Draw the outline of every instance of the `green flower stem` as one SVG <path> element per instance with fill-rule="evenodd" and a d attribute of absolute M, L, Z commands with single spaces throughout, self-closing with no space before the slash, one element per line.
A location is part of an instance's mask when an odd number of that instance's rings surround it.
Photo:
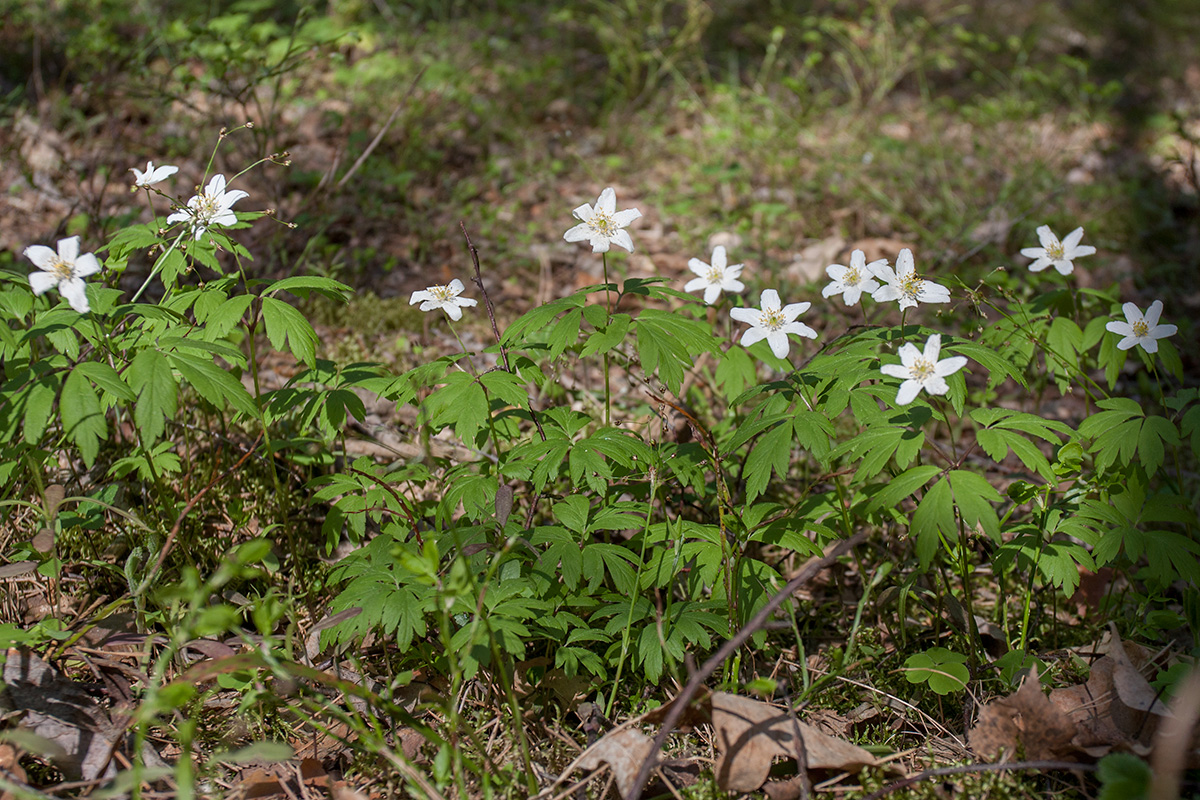
<path fill-rule="evenodd" d="M 149 284 L 158 273 L 164 261 L 177 247 L 187 232 L 186 229 L 178 234 L 166 251 L 163 252 L 156 261 L 150 273 L 143 284 L 134 295 L 130 302 L 135 304 Z"/>
<path fill-rule="evenodd" d="M 612 687 L 606 707 L 605 715 L 611 719 L 619 689 L 623 668 L 628 652 L 635 605 L 639 596 L 638 589 L 643 568 L 652 512 L 658 489 L 658 466 L 649 469 L 650 489 L 647 504 L 646 520 L 642 532 L 642 544 L 637 567 L 634 590 L 629 599 L 630 604 L 625 627 L 622 632 L 622 645 Z"/>
<path fill-rule="evenodd" d="M 605 404 L 604 426 L 611 426 L 611 400 L 610 377 L 610 352 L 606 350 L 603 355 L 603 376 Z M 605 287 L 607 324 L 611 324 L 612 316 L 611 294 L 609 280 L 607 262 L 607 254 L 605 251 L 602 255 L 603 275 Z"/>

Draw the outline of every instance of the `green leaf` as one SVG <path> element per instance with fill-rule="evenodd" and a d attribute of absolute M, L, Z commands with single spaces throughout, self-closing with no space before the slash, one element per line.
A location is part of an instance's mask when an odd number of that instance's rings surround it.
<path fill-rule="evenodd" d="M 64 382 L 60 403 L 60 410 L 65 436 L 76 444 L 86 465 L 90 468 L 98 454 L 100 441 L 106 439 L 108 434 L 105 416 L 97 396 L 90 382 L 82 371 L 75 369 L 70 372 Z"/>
<path fill-rule="evenodd" d="M 23 425 L 24 442 L 35 445 L 39 443 L 53 412 L 55 399 L 58 393 L 60 377 L 58 373 L 50 373 L 40 377 L 35 383 L 31 384 L 25 394 L 25 411 Z"/>
<path fill-rule="evenodd" d="M 640 361 L 647 373 L 654 374 L 673 392 L 678 393 L 682 382 L 685 366 L 691 368 L 696 356 L 703 352 L 717 352 L 719 343 L 705 323 L 676 314 L 656 309 L 646 309 L 637 317 L 637 348 Z"/>
<path fill-rule="evenodd" d="M 916 537 L 916 551 L 922 569 L 927 569 L 934 556 L 941 547 L 943 538 L 951 542 L 955 537 L 956 531 L 952 492 L 949 481 L 943 477 L 922 498 L 913 516 L 910 533 Z"/>
<path fill-rule="evenodd" d="M 484 392 L 479 383 L 469 373 L 455 372 L 446 376 L 445 385 L 429 395 L 425 402 L 424 409 L 431 426 L 438 430 L 448 425 L 453 425 L 457 436 L 466 444 L 474 446 L 476 435 L 487 423 L 490 412 Z"/>
<path fill-rule="evenodd" d="M 1024 388 L 1029 388 L 1022 370 L 1011 361 L 999 354 L 989 347 L 967 341 L 956 339 L 946 350 L 966 356 L 979 364 L 989 371 L 989 375 L 987 383 L 988 389 L 993 388 L 1007 378 L 1011 378 Z"/>
<path fill-rule="evenodd" d="M 968 530 L 972 530 L 977 523 L 997 545 L 1001 542 L 999 521 L 992 503 L 1002 501 L 1002 496 L 986 479 L 977 474 L 962 470 L 953 470 L 948 475 L 956 505 Z"/>
<path fill-rule="evenodd" d="M 905 677 L 908 682 L 916 684 L 927 683 L 932 690 L 941 696 L 965 689 L 969 678 L 969 671 L 965 665 L 967 657 L 941 647 L 934 647 L 922 653 L 915 654 L 905 660 Z"/>
<path fill-rule="evenodd" d="M 264 292 L 264 296 L 273 296 L 283 291 L 287 291 L 301 297 L 307 297 L 310 291 L 314 291 L 332 300 L 346 302 L 353 291 L 350 286 L 329 278 L 311 275 L 299 275 L 289 277 L 276 281 Z"/>
<path fill-rule="evenodd" d="M 226 370 L 219 367 L 211 360 L 189 354 L 174 352 L 168 357 L 171 364 L 196 391 L 202 397 L 218 409 L 223 409 L 226 402 L 246 417 L 255 418 L 260 414 L 257 405 L 242 383 Z"/>
<path fill-rule="evenodd" d="M 262 311 L 268 338 L 275 349 L 282 351 L 286 345 L 295 357 L 310 367 L 314 365 L 317 336 L 311 324 L 295 307 L 275 298 L 265 296 L 262 300 Z"/>
<path fill-rule="evenodd" d="M 134 412 L 134 420 L 147 444 L 156 441 L 165 430 L 165 419 L 173 417 L 177 409 L 177 396 L 178 388 L 168 358 L 158 350 L 148 349 L 142 351 L 135 357 L 126 373 L 129 385 L 138 394 Z"/>
<path fill-rule="evenodd" d="M 866 507 L 868 512 L 880 509 L 894 508 L 901 500 L 910 496 L 919 488 L 923 486 L 934 476 L 941 472 L 941 468 L 935 465 L 922 465 L 911 468 L 891 479 L 879 490 L 873 494 Z"/>
<path fill-rule="evenodd" d="M 75 370 L 79 371 L 103 390 L 118 399 L 128 402 L 136 401 L 136 396 L 118 372 L 106 363 L 95 361 L 84 361 L 76 365 Z"/>
<path fill-rule="evenodd" d="M 752 502 L 764 492 L 773 469 L 781 478 L 786 477 L 791 455 L 793 426 L 785 420 L 759 438 L 746 460 L 745 469 L 746 493 L 748 503 Z"/>
<path fill-rule="evenodd" d="M 553 505 L 554 516 L 570 530 L 582 534 L 587 532 L 587 523 L 589 508 L 589 500 L 585 497 L 577 494 L 568 496 Z"/>

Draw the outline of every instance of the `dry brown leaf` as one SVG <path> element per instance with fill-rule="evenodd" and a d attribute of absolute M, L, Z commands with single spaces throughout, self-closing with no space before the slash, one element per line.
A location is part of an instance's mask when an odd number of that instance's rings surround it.
<path fill-rule="evenodd" d="M 825 735 L 811 726 L 794 719 L 787 711 L 757 700 L 726 693 L 714 693 L 711 699 L 716 748 L 719 752 L 714 768 L 719 787 L 726 791 L 749 792 L 759 789 L 767 780 L 773 760 L 777 757 L 798 758 L 796 731 L 802 737 L 807 768 L 852 771 L 879 763 L 868 751 L 841 740 Z"/>
<path fill-rule="evenodd" d="M 16 649 L 9 649 L 0 675 L 3 685 L 0 695 L 0 711 L 23 712 L 19 722 L 22 727 L 50 742 L 63 752 L 52 760 L 70 780 L 93 780 L 115 776 L 115 769 L 110 763 L 111 756 L 123 733 L 121 726 L 114 724 L 105 710 L 76 683 L 63 677 L 47 663 L 31 653 Z"/>
<path fill-rule="evenodd" d="M 577 762 L 579 769 L 594 770 L 607 763 L 612 770 L 620 794 L 625 797 L 632 787 L 642 764 L 653 748 L 653 740 L 635 728 L 624 728 L 610 733 L 595 743 Z"/>
<path fill-rule="evenodd" d="M 1075 751 L 1072 741 L 1076 733 L 1076 726 L 1066 714 L 1043 694 L 1035 667 L 1024 680 L 1018 690 L 1008 697 L 998 699 L 982 707 L 977 721 L 968 734 L 968 744 L 978 755 L 994 759 L 1002 753 L 1012 755 L 1023 749 L 1024 757 L 1029 760 L 1056 760 L 1069 759 Z"/>
<path fill-rule="evenodd" d="M 0 743 L 0 776 L 8 781 L 23 784 L 27 782 L 27 775 L 18 762 L 18 752 L 12 745 L 5 743 Z M 16 795 L 6 790 L 0 792 L 0 800 L 15 800 Z"/>

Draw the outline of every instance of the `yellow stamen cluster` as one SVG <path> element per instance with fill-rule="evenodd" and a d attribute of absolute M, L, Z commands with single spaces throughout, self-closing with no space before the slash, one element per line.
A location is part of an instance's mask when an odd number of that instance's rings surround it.
<path fill-rule="evenodd" d="M 1061 243 L 1054 243 L 1045 248 L 1046 257 L 1052 260 L 1059 260 L 1063 259 L 1065 254 L 1063 246 Z"/>
<path fill-rule="evenodd" d="M 924 281 L 915 272 L 902 279 L 899 289 L 902 294 L 907 299 L 914 301 L 918 299 L 918 295 L 921 291 L 923 287 Z"/>
<path fill-rule="evenodd" d="M 1144 319 L 1133 322 L 1131 326 L 1134 336 L 1141 337 L 1146 337 L 1149 332 L 1149 325 Z"/>
<path fill-rule="evenodd" d="M 427 291 L 437 300 L 441 302 L 445 302 L 456 295 L 450 285 L 430 286 Z"/>
<path fill-rule="evenodd" d="M 74 269 L 72 265 L 55 256 L 54 260 L 45 271 L 53 273 L 60 281 L 71 279 L 74 275 Z"/>
<path fill-rule="evenodd" d="M 600 234 L 607 237 L 612 235 L 618 228 L 612 217 L 597 211 L 589 222 L 589 225 Z"/>
<path fill-rule="evenodd" d="M 923 382 L 934 376 L 935 372 L 935 365 L 931 362 L 923 357 L 918 357 L 910 368 L 910 373 L 913 379 Z"/>
<path fill-rule="evenodd" d="M 850 267 L 842 280 L 842 283 L 847 286 L 856 286 L 861 282 L 862 278 L 858 269 L 853 267 Z"/>
<path fill-rule="evenodd" d="M 768 329 L 772 331 L 778 330 L 786 324 L 786 320 L 781 309 L 763 309 L 760 320 L 760 326 Z"/>
<path fill-rule="evenodd" d="M 708 271 L 705 275 L 705 279 L 711 284 L 717 284 L 722 283 L 724 276 L 723 271 L 715 267 L 710 267 Z"/>

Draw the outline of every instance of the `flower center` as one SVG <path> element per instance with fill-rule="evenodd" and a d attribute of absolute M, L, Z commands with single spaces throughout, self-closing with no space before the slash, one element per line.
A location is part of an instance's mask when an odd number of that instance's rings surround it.
<path fill-rule="evenodd" d="M 1053 260 L 1059 260 L 1063 259 L 1065 255 L 1063 245 L 1060 243 L 1056 243 L 1045 247 L 1046 258 L 1047 257 Z"/>
<path fill-rule="evenodd" d="M 861 276 L 859 271 L 857 268 L 851 267 L 845 275 L 843 279 L 843 284 L 847 286 L 857 286 L 861 281 Z"/>
<path fill-rule="evenodd" d="M 1149 332 L 1149 326 L 1144 319 L 1133 323 L 1131 326 L 1134 336 L 1139 337 L 1146 337 Z"/>
<path fill-rule="evenodd" d="M 74 275 L 74 269 L 73 265 L 56 256 L 54 260 L 45 271 L 53 274 L 59 281 L 70 280 Z"/>
<path fill-rule="evenodd" d="M 612 217 L 597 211 L 593 216 L 590 222 L 591 227 L 598 233 L 604 236 L 610 236 L 616 231 L 618 227 Z"/>
<path fill-rule="evenodd" d="M 455 296 L 451 286 L 447 285 L 443 285 L 439 286 L 431 286 L 427 291 L 438 301 L 443 303 Z"/>
<path fill-rule="evenodd" d="M 924 281 L 915 272 L 901 280 L 899 288 L 902 295 L 907 299 L 912 301 L 916 301 L 923 287 Z"/>
<path fill-rule="evenodd" d="M 706 281 L 711 284 L 718 284 L 722 283 L 724 278 L 723 271 L 715 267 L 710 267 L 705 276 Z"/>
<path fill-rule="evenodd" d="M 910 373 L 913 379 L 923 383 L 935 375 L 935 364 L 922 357 L 918 357 L 910 368 Z"/>
<path fill-rule="evenodd" d="M 768 329 L 772 331 L 777 331 L 787 323 L 781 309 L 763 309 L 760 320 L 760 326 Z"/>
<path fill-rule="evenodd" d="M 198 220 L 205 221 L 211 220 L 217 214 L 218 202 L 216 197 L 207 193 L 202 193 L 199 198 L 199 201 L 195 210 L 195 216 Z"/>

